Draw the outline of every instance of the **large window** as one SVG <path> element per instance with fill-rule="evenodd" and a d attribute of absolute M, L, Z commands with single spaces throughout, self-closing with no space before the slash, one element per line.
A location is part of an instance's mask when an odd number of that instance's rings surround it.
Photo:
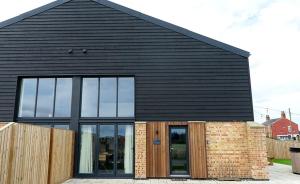
<path fill-rule="evenodd" d="M 102 117 L 106 118 L 115 117 L 134 117 L 134 78 L 130 77 L 118 77 L 120 78 L 112 77 L 103 77 L 101 78 L 83 78 L 82 83 L 82 90 L 81 113 L 81 117 Z"/>
<path fill-rule="evenodd" d="M 72 86 L 72 78 L 23 78 L 21 84 L 19 107 L 18 117 L 70 117 L 71 108 Z"/>

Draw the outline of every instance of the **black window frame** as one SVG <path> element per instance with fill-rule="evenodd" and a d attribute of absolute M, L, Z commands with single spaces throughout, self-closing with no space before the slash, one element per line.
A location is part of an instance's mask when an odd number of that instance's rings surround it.
<path fill-rule="evenodd" d="M 99 123 L 91 122 L 91 121 L 88 123 L 81 123 L 79 126 L 78 137 L 78 141 L 77 162 L 78 160 L 77 170 L 74 177 L 85 178 L 133 178 L 135 175 L 135 156 L 133 156 L 132 164 L 133 167 L 132 174 L 118 174 L 117 172 L 117 168 L 118 140 L 118 126 L 121 125 L 132 125 L 133 133 L 133 155 L 135 155 L 135 126 L 134 122 L 127 121 L 117 122 L 112 121 Z M 96 136 L 97 140 L 96 143 L 98 143 L 100 126 L 103 125 L 113 125 L 114 127 L 114 166 L 113 173 L 111 174 L 99 174 L 98 171 L 98 163 L 96 158 L 98 157 L 99 149 L 99 144 L 94 145 L 93 164 L 93 173 L 79 173 L 79 166 L 80 152 L 81 132 L 81 125 L 95 125 L 96 127 Z"/>
<path fill-rule="evenodd" d="M 80 113 L 79 118 L 82 120 L 96 120 L 100 119 L 107 120 L 120 120 L 118 119 L 126 120 L 130 120 L 135 119 L 136 113 L 136 90 L 136 78 L 133 76 L 116 76 L 118 75 L 112 76 L 104 76 L 98 75 L 100 76 L 82 76 L 81 79 L 80 106 Z M 114 117 L 105 117 L 100 116 L 99 110 L 100 108 L 100 82 L 101 78 L 116 78 L 116 116 Z M 97 116 L 91 117 L 82 117 L 81 115 L 82 109 L 82 99 L 83 83 L 83 79 L 85 78 L 98 78 L 98 86 L 97 97 L 98 95 L 97 104 Z M 118 115 L 118 110 L 119 88 L 119 78 L 132 78 L 133 80 L 134 89 L 133 92 L 134 92 L 133 97 L 134 95 L 133 102 L 133 112 L 134 110 L 133 116 L 124 117 Z"/>
<path fill-rule="evenodd" d="M 92 175 L 79 174 L 79 166 L 80 152 L 79 148 L 80 142 L 80 126 L 83 125 L 113 123 L 127 123 L 133 125 L 133 131 L 135 131 L 135 127 L 134 125 L 136 114 L 136 84 L 137 80 L 135 75 L 130 74 L 114 75 L 89 75 L 66 74 L 62 75 L 32 75 L 18 76 L 17 81 L 16 95 L 14 117 L 14 121 L 17 122 L 27 123 L 35 125 L 39 125 L 40 124 L 53 126 L 57 124 L 69 125 L 69 130 L 73 130 L 75 133 L 75 139 L 74 162 L 74 166 L 73 173 L 75 177 L 82 177 L 105 178 L 106 176 Z M 92 78 L 94 77 L 98 78 L 102 77 L 102 78 L 106 77 L 110 78 L 115 77 L 117 78 L 122 77 L 129 77 L 134 79 L 134 116 L 132 117 L 81 117 L 81 109 L 82 87 L 82 79 L 88 77 Z M 71 112 L 70 117 L 38 117 L 40 118 L 32 117 L 18 117 L 19 109 L 21 86 L 22 80 L 27 78 L 72 78 L 72 83 Z M 133 178 L 135 175 L 135 167 L 133 167 L 133 175 L 115 176 L 107 176 L 109 178 Z M 135 133 L 133 133 L 134 145 L 135 145 Z M 133 150 L 133 154 L 135 154 L 135 146 L 134 146 Z M 133 159 L 133 165 L 135 162 L 135 156 Z"/>
<path fill-rule="evenodd" d="M 71 99 L 70 111 L 70 115 L 67 117 L 55 117 L 56 94 L 57 90 L 57 79 L 60 78 L 69 78 L 71 79 L 72 87 L 73 85 L 73 77 L 69 76 L 37 76 L 29 76 L 27 77 L 19 77 L 18 79 L 16 103 L 15 104 L 15 119 L 18 121 L 31 121 L 40 120 L 42 121 L 47 119 L 53 121 L 53 120 L 57 121 L 71 119 L 72 113 L 71 115 L 72 103 L 72 98 Z M 39 85 L 39 81 L 40 79 L 44 79 L 47 78 L 54 79 L 54 91 L 53 95 L 54 95 L 53 99 L 52 108 L 52 116 L 50 117 L 38 117 L 36 116 L 37 112 L 38 92 Z M 21 92 L 22 82 L 23 79 L 35 79 L 37 80 L 36 85 L 34 108 L 33 116 L 31 117 L 19 117 L 20 103 Z M 73 86 L 71 89 L 71 97 L 72 97 L 73 94 Z"/>

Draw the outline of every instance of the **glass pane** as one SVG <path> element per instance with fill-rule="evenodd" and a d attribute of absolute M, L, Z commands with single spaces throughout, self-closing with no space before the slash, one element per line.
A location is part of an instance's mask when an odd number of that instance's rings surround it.
<path fill-rule="evenodd" d="M 36 92 L 37 79 L 23 79 L 21 85 L 20 101 L 19 106 L 19 112 L 18 116 L 21 117 L 33 117 L 34 115 L 35 104 Z"/>
<path fill-rule="evenodd" d="M 52 127 L 59 129 L 64 129 L 68 130 L 69 129 L 69 125 L 55 125 Z"/>
<path fill-rule="evenodd" d="M 132 174 L 133 172 L 133 129 L 132 125 L 119 125 L 118 128 L 118 147 L 117 166 L 117 173 L 122 174 Z"/>
<path fill-rule="evenodd" d="M 134 117 L 134 78 L 119 78 L 118 87 L 118 117 Z"/>
<path fill-rule="evenodd" d="M 94 166 L 93 162 L 94 152 L 94 145 L 96 138 L 96 125 L 82 125 L 81 128 L 81 133 L 80 152 L 79 169 L 79 173 L 92 174 L 93 172 Z"/>
<path fill-rule="evenodd" d="M 187 140 L 186 128 L 173 128 L 175 127 L 171 128 L 171 136 L 170 134 L 171 140 L 170 150 L 171 152 L 171 174 L 187 174 L 188 172 L 188 166 L 187 157 L 188 159 L 187 150 L 187 144 L 186 140 Z"/>
<path fill-rule="evenodd" d="M 70 117 L 71 109 L 72 88 L 72 78 L 57 78 L 56 90 L 55 109 L 55 117 Z"/>
<path fill-rule="evenodd" d="M 34 125 L 41 126 L 47 128 L 51 128 L 51 125 L 49 124 L 32 124 Z"/>
<path fill-rule="evenodd" d="M 83 78 L 82 95 L 81 113 L 81 117 L 97 117 L 98 95 L 98 78 Z"/>
<path fill-rule="evenodd" d="M 114 140 L 115 142 L 114 135 L 115 131 L 114 129 L 114 125 L 100 125 L 99 128 L 100 128 L 99 135 L 99 142 L 100 146 L 99 146 L 98 165 L 99 173 L 102 174 L 112 174 L 114 169 L 114 145 L 115 147 Z"/>
<path fill-rule="evenodd" d="M 54 93 L 55 79 L 51 78 L 40 78 L 39 81 L 38 87 L 37 106 L 36 113 L 36 117 L 53 117 L 53 111 Z"/>
<path fill-rule="evenodd" d="M 99 112 L 99 116 L 102 117 L 116 117 L 116 105 L 117 87 L 117 83 L 116 78 L 101 78 L 100 81 L 100 96 L 99 105 L 100 103 Z"/>

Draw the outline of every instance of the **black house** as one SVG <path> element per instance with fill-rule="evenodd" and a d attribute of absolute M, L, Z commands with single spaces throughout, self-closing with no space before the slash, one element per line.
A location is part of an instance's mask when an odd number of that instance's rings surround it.
<path fill-rule="evenodd" d="M 16 17 L 0 23 L 0 121 L 6 122 L 15 121 L 74 130 L 77 134 L 76 169 L 76 176 L 123 177 L 138 177 L 135 171 L 134 147 L 138 145 L 134 135 L 137 130 L 135 125 L 146 123 L 147 133 L 154 131 L 159 135 L 158 129 L 152 130 L 148 129 L 153 124 L 164 124 L 167 128 L 169 146 L 165 149 L 170 151 L 167 163 L 168 173 L 161 177 L 167 177 L 174 175 L 192 176 L 190 169 L 188 150 L 191 146 L 188 139 L 189 126 L 190 122 L 240 122 L 253 121 L 253 114 L 248 57 L 248 52 L 127 8 L 105 0 L 59 0 Z M 173 157 L 173 152 L 182 153 L 180 157 Z M 160 144 L 162 140 L 156 139 L 152 144 Z M 186 145 L 171 147 L 178 144 Z"/>

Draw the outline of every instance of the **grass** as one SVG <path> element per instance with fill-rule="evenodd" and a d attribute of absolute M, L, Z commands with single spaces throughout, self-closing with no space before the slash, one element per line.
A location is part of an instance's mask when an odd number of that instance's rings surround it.
<path fill-rule="evenodd" d="M 291 162 L 291 160 L 289 159 L 273 159 L 272 162 L 275 163 L 287 165 L 292 165 Z"/>

